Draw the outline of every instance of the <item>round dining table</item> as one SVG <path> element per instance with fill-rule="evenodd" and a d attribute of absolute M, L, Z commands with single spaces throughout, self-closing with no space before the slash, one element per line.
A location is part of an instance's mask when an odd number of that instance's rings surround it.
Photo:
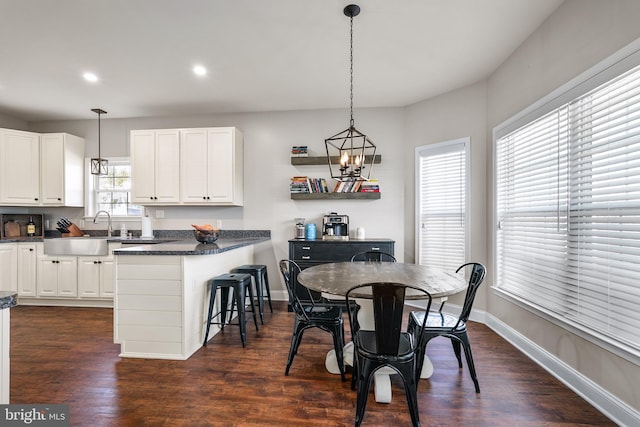
<path fill-rule="evenodd" d="M 458 274 L 438 268 L 414 264 L 394 262 L 342 262 L 321 264 L 304 269 L 297 277 L 300 284 L 312 290 L 320 292 L 329 298 L 346 295 L 346 292 L 354 286 L 371 283 L 392 282 L 410 285 L 425 290 L 435 299 L 443 298 L 464 291 L 468 285 L 462 274 Z M 389 375 L 395 373 L 391 368 L 384 368 L 376 372 L 374 379 L 375 398 L 378 403 L 391 403 L 391 383 Z M 369 295 L 356 293 L 357 301 L 362 306 L 357 317 L 362 329 L 374 329 L 373 310 Z M 329 372 L 339 374 L 335 352 L 332 348 L 327 354 L 325 365 Z M 411 300 L 408 304 L 415 305 L 417 310 L 424 309 L 426 302 L 421 307 L 419 299 L 424 299 L 424 295 L 412 294 L 409 289 L 404 299 Z M 353 342 L 348 342 L 344 349 L 344 363 L 353 367 Z M 429 378 L 433 372 L 433 366 L 426 355 L 420 377 Z"/>

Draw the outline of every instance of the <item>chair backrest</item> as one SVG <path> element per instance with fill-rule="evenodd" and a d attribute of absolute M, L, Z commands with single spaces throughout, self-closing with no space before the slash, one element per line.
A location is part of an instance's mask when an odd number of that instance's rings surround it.
<path fill-rule="evenodd" d="M 354 294 L 360 295 L 362 294 L 371 295 L 373 306 L 377 354 L 388 356 L 398 356 L 403 319 L 404 303 L 407 289 L 414 289 L 418 294 L 422 294 L 427 301 L 426 313 L 429 312 L 432 300 L 431 295 L 424 290 L 400 283 L 383 282 L 359 285 L 352 288 L 346 293 L 346 299 L 351 330 L 358 330 L 354 313 L 349 302 Z M 424 322 L 420 327 L 424 329 Z"/>
<path fill-rule="evenodd" d="M 484 265 L 479 263 L 472 262 L 461 265 L 456 271 L 456 273 L 468 266 L 473 266 L 469 279 L 465 298 L 462 310 L 458 321 L 467 322 L 470 315 L 474 300 L 478 289 L 484 279 L 486 270 Z"/>
<path fill-rule="evenodd" d="M 304 307 L 302 303 L 296 294 L 294 289 L 294 285 L 291 280 L 291 269 L 295 269 L 298 275 L 301 271 L 301 269 L 297 263 L 293 261 L 289 260 L 281 260 L 279 263 L 279 267 L 285 283 L 289 297 L 289 300 L 293 310 L 298 316 L 302 316 L 303 318 L 308 319 L 308 316 L 304 309 Z"/>
<path fill-rule="evenodd" d="M 364 252 L 360 252 L 353 255 L 350 262 L 358 261 L 373 262 L 396 262 L 396 258 L 392 255 L 388 253 L 380 251 L 366 251 Z"/>

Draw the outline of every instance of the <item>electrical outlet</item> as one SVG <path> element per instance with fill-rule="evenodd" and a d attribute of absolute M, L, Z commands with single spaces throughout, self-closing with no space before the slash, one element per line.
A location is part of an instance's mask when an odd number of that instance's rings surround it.
<path fill-rule="evenodd" d="M 80 228 L 84 228 L 85 226 L 85 222 L 82 218 L 80 221 L 79 219 L 79 224 Z"/>
<path fill-rule="evenodd" d="M 156 214 L 156 218 L 164 218 L 164 210 L 160 209 L 156 209 L 155 214 Z"/>

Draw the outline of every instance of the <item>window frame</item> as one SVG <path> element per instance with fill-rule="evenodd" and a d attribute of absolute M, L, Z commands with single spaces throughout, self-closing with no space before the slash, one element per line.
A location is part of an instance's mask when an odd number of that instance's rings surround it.
<path fill-rule="evenodd" d="M 415 222 L 414 226 L 416 231 L 415 246 L 415 262 L 419 264 L 422 257 L 421 236 L 422 223 L 421 202 L 421 191 L 422 181 L 421 166 L 420 164 L 423 151 L 429 151 L 434 154 L 439 152 L 444 153 L 453 151 L 454 147 L 462 145 L 464 154 L 465 163 L 464 168 L 464 190 L 465 194 L 464 207 L 464 238 L 465 247 L 463 251 L 464 260 L 454 267 L 464 264 L 469 258 L 470 244 L 470 190 L 471 184 L 470 180 L 471 174 L 470 141 L 470 137 L 465 137 L 423 145 L 415 148 Z M 452 265 L 458 263 L 452 261 Z"/>
<path fill-rule="evenodd" d="M 492 258 L 496 281 L 492 287 L 497 295 L 584 339 L 636 364 L 640 364 L 640 351 L 633 346 L 611 337 L 606 334 L 595 331 L 571 320 L 561 318 L 555 313 L 540 306 L 533 305 L 524 299 L 497 287 L 498 270 L 499 266 L 498 252 L 499 248 L 498 235 L 499 230 L 498 205 L 498 186 L 497 142 L 501 138 L 531 122 L 588 93 L 592 90 L 640 65 L 640 38 L 547 95 L 520 112 L 493 128 L 493 219 L 492 229 L 493 251 Z"/>
<path fill-rule="evenodd" d="M 96 204 L 96 182 L 97 176 L 90 173 L 91 169 L 91 158 L 85 158 L 85 196 L 84 219 L 92 219 L 98 211 Z M 117 220 L 121 222 L 135 221 L 139 221 L 143 215 L 144 209 L 141 209 L 141 215 L 111 215 L 112 220 Z M 124 162 L 131 166 L 131 159 L 128 157 L 107 157 L 111 167 L 115 163 L 122 163 Z"/>

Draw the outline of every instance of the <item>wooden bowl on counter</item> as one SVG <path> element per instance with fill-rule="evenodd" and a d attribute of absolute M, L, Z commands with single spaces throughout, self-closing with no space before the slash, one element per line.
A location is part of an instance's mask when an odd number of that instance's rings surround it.
<path fill-rule="evenodd" d="M 197 241 L 204 244 L 207 244 L 215 242 L 218 239 L 219 235 L 219 231 L 217 230 L 205 231 L 198 230 L 194 230 L 194 235 Z"/>

